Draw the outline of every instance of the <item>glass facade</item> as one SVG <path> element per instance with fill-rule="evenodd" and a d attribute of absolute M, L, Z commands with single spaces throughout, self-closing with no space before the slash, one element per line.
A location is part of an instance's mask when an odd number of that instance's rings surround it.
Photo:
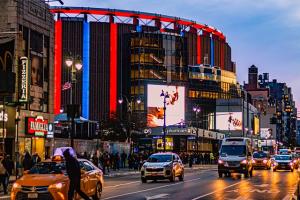
<path fill-rule="evenodd" d="M 186 110 L 186 122 L 193 121 L 195 117 L 191 107 L 198 104 L 201 108 L 200 116 L 201 120 L 200 128 L 209 128 L 208 119 L 211 114 L 215 112 L 215 103 L 216 99 L 225 99 L 236 98 L 240 96 L 240 90 L 236 78 L 236 74 L 230 71 L 222 70 L 218 67 L 214 67 L 206 65 L 192 66 L 188 65 L 188 61 L 194 54 L 189 52 L 188 41 L 189 35 L 183 36 L 172 33 L 135 32 L 130 34 L 130 81 L 131 85 L 130 89 L 130 93 L 133 98 L 141 97 L 145 100 L 139 104 L 135 103 L 132 111 L 146 113 L 146 108 L 147 104 L 146 100 L 147 94 L 146 88 L 147 84 L 151 83 L 166 85 L 180 85 L 186 87 L 186 92 L 185 96 L 186 100 L 185 110 Z"/>

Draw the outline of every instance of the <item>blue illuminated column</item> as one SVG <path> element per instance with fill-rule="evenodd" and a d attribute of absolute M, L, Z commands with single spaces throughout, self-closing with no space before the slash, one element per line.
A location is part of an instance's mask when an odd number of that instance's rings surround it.
<path fill-rule="evenodd" d="M 90 26 L 89 22 L 85 21 L 83 23 L 83 61 L 82 88 L 82 116 L 87 119 L 89 119 L 89 93 L 90 75 L 89 73 L 90 69 Z"/>
<path fill-rule="evenodd" d="M 214 66 L 214 43 L 213 36 L 211 36 L 211 45 L 210 43 L 211 49 L 210 47 L 211 51 L 211 66 Z"/>

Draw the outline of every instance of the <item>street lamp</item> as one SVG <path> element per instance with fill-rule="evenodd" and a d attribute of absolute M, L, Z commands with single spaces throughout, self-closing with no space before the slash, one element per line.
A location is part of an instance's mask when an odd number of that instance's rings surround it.
<path fill-rule="evenodd" d="M 130 142 L 130 152 L 132 149 L 131 132 L 130 127 L 131 123 L 132 107 L 133 102 L 134 104 L 134 99 L 130 99 L 130 102 L 127 97 L 127 96 L 121 94 L 118 99 L 118 102 L 121 106 L 124 102 L 124 98 L 126 103 L 128 116 L 127 116 L 129 127 L 128 125 L 127 132 L 128 130 L 127 137 L 129 138 Z M 140 97 L 137 97 L 136 102 L 138 104 L 140 104 L 142 101 Z"/>
<path fill-rule="evenodd" d="M 200 114 L 201 108 L 197 105 L 193 107 L 193 111 L 195 112 L 196 118 L 196 127 L 197 125 L 196 129 L 197 127 L 196 136 L 196 149 L 197 153 L 199 153 L 198 150 L 198 142 L 199 136 L 198 131 L 199 125 L 198 116 L 199 112 Z"/>
<path fill-rule="evenodd" d="M 71 68 L 71 90 L 70 105 L 73 105 L 73 87 L 76 83 L 77 82 L 76 73 L 81 70 L 83 66 L 82 63 L 80 56 L 76 56 L 75 58 L 70 55 L 65 59 L 65 63 L 68 68 Z M 74 111 L 74 110 L 71 112 L 73 113 L 71 117 L 71 131 L 70 135 L 71 143 L 71 147 L 74 147 L 74 139 L 75 123 L 74 118 L 75 120 Z M 72 110 L 73 108 L 74 109 L 74 106 L 72 106 Z"/>
<path fill-rule="evenodd" d="M 164 90 L 162 90 L 162 94 L 161 92 L 160 96 L 163 97 L 163 101 L 164 107 L 163 106 L 164 115 L 163 130 L 163 140 L 164 152 L 166 152 L 166 101 L 169 97 L 169 96 L 168 92 L 164 92 Z"/>

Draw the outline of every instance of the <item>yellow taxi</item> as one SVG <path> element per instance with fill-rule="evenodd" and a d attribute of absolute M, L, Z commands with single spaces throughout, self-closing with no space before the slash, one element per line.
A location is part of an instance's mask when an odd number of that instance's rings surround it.
<path fill-rule="evenodd" d="M 29 171 L 25 171 L 24 175 L 13 184 L 11 194 L 11 200 L 31 199 L 52 200 L 64 200 L 68 199 L 68 195 L 69 181 L 65 168 L 65 163 L 61 156 L 55 156 L 50 160 L 46 160 L 41 162 L 37 164 Z M 103 185 L 104 184 L 103 175 L 102 171 L 89 161 L 85 159 L 78 159 L 81 169 L 81 190 L 90 197 L 93 197 L 93 199 L 100 199 L 101 197 Z M 80 195 L 75 195 L 75 199 L 80 199 Z"/>

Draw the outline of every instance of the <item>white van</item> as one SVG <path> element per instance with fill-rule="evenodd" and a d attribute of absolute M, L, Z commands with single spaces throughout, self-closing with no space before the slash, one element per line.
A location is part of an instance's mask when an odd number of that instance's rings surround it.
<path fill-rule="evenodd" d="M 252 177 L 253 172 L 253 168 L 252 164 L 253 162 L 252 155 L 253 151 L 251 143 L 251 141 L 249 138 L 237 137 L 230 137 L 232 138 L 227 138 L 223 139 L 221 147 L 219 152 L 218 169 L 219 176 L 220 178 L 225 174 L 226 176 L 230 176 L 232 172 L 233 173 L 239 173 L 244 174 L 245 177 L 251 176 Z"/>

